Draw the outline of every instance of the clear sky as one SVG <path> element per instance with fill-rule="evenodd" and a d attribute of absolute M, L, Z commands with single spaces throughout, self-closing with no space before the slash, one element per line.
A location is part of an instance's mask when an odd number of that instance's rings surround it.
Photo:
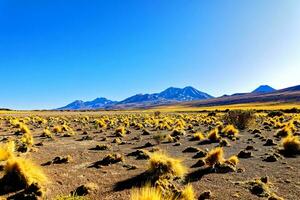
<path fill-rule="evenodd" d="M 169 0 L 35 0 L 0 0 L 0 106 L 16 109 L 43 109 L 61 107 L 77 99 L 88 100 L 103 96 L 115 100 L 120 100 L 137 93 L 147 93 L 158 92 L 170 86 L 181 87 L 189 85 L 215 96 L 250 91 L 262 84 L 269 84 L 277 89 L 300 84 L 300 0 L 294 0 Z"/>

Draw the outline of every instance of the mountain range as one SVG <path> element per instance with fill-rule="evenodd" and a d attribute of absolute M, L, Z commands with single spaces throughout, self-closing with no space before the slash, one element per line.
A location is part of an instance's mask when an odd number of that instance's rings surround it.
<path fill-rule="evenodd" d="M 121 101 L 114 101 L 104 98 L 105 97 L 97 98 L 92 101 L 85 101 L 77 100 L 63 107 L 56 109 L 57 110 L 94 110 L 99 109 L 110 110 L 121 109 L 144 108 L 149 108 L 158 106 L 169 105 L 177 105 L 179 104 L 191 106 L 203 106 L 224 105 L 241 103 L 268 102 L 274 101 L 289 102 L 300 102 L 300 85 L 282 89 L 277 90 L 267 85 L 261 85 L 251 92 L 245 93 L 237 93 L 230 95 L 224 95 L 220 97 L 213 97 L 213 96 L 189 86 L 183 88 L 179 88 L 171 87 L 159 93 L 147 94 L 137 94 L 133 96 L 127 98 Z"/>
<path fill-rule="evenodd" d="M 188 101 L 201 100 L 213 98 L 214 97 L 206 93 L 200 91 L 190 86 L 188 86 L 183 88 L 179 88 L 171 87 L 159 93 L 147 94 L 137 94 L 133 96 L 127 98 L 121 101 L 113 101 L 102 97 L 94 100 L 85 102 L 80 100 L 77 100 L 63 107 L 56 109 L 59 110 L 77 110 L 100 109 L 110 109 L 124 107 L 134 107 L 149 106 L 167 104 L 178 102 L 184 102 Z"/>

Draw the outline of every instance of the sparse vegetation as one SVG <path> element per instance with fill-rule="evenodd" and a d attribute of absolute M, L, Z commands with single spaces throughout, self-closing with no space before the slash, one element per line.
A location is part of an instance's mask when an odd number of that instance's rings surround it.
<path fill-rule="evenodd" d="M 255 122 L 255 115 L 253 111 L 249 110 L 231 110 L 224 116 L 224 120 L 226 124 L 231 124 L 235 126 L 237 128 L 241 130 L 243 130 L 252 126 Z"/>
<path fill-rule="evenodd" d="M 292 174 L 297 165 L 300 145 L 299 139 L 300 113 L 284 113 L 283 115 L 270 117 L 266 111 L 256 112 L 255 116 L 256 122 L 255 127 L 249 124 L 244 130 L 239 128 L 234 124 L 224 120 L 228 113 L 223 111 L 187 113 L 172 113 L 162 112 L 154 117 L 154 112 L 99 112 L 93 112 L 71 113 L 46 114 L 11 117 L 13 116 L 0 115 L 0 184 L 0 197 L 15 199 L 20 198 L 69 199 L 92 199 L 105 198 L 140 199 L 155 198 L 155 194 L 159 200 L 185 200 L 214 198 L 221 199 L 220 191 L 226 195 L 231 194 L 227 180 L 242 180 L 246 177 L 258 174 L 264 176 L 261 172 L 266 170 L 271 176 L 274 171 L 281 174 Z M 267 199 L 281 199 L 272 189 L 272 185 L 263 179 L 252 183 L 248 181 L 244 182 L 249 190 L 249 195 L 258 194 L 267 185 Z M 298 176 L 290 176 L 281 182 L 276 182 L 276 187 L 286 191 L 282 184 L 286 182 L 293 185 Z M 200 182 L 213 192 L 194 190 L 192 184 L 197 186 Z M 217 182 L 227 187 L 212 190 L 208 187 Z M 48 182 L 43 171 L 47 172 L 47 177 L 56 184 L 51 185 L 51 190 L 47 190 Z M 91 190 L 84 181 L 87 180 L 95 182 Z M 233 196 L 241 198 L 240 188 L 233 188 L 237 191 Z M 105 189 L 116 186 L 117 193 Z M 243 198 L 250 198 L 247 193 L 243 193 Z M 132 189 L 131 195 L 124 189 Z M 32 163 L 30 158 L 42 167 Z M 272 165 L 263 165 L 267 162 L 272 162 Z M 56 196 L 60 194 L 71 194 L 66 196 Z M 237 155 L 227 155 L 234 151 Z M 233 176 L 225 174 L 235 172 Z M 291 196 L 295 197 L 295 193 L 291 192 Z"/>

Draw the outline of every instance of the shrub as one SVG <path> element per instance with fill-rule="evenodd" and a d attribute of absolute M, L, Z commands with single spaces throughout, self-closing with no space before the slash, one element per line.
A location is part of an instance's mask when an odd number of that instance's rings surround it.
<path fill-rule="evenodd" d="M 32 146 L 34 142 L 33 137 L 31 134 L 32 133 L 25 133 L 21 138 L 21 140 L 22 144 L 28 147 L 31 147 Z"/>
<path fill-rule="evenodd" d="M 2 144 L 0 147 L 0 161 L 5 161 L 10 158 L 14 156 L 15 147 L 15 143 L 14 141 L 10 141 L 10 142 L 5 143 L 7 144 Z"/>
<path fill-rule="evenodd" d="M 42 132 L 41 137 L 53 138 L 53 136 L 49 129 L 47 128 L 46 127 L 43 131 L 43 134 Z"/>
<path fill-rule="evenodd" d="M 186 168 L 182 165 L 181 160 L 175 159 L 168 156 L 167 155 L 160 152 L 154 152 L 151 156 L 150 154 L 149 166 L 149 170 L 152 174 L 157 175 L 159 176 L 168 174 L 177 177 L 183 177 L 186 172 Z"/>
<path fill-rule="evenodd" d="M 9 188 L 9 190 L 14 189 L 24 189 L 28 188 L 31 184 L 36 184 L 40 186 L 46 183 L 47 182 L 47 178 L 41 169 L 36 165 L 30 161 L 26 159 L 20 158 L 11 158 L 9 159 L 8 159 L 4 167 L 4 175 L 2 179 L 1 180 L 1 186 L 2 184 L 7 188 Z"/>
<path fill-rule="evenodd" d="M 290 126 L 284 126 L 284 127 L 276 132 L 275 137 L 286 137 L 290 135 L 292 135 L 292 128 L 291 130 Z"/>
<path fill-rule="evenodd" d="M 192 185 L 187 185 L 183 190 L 180 195 L 180 196 L 179 200 L 193 200 L 197 199 L 195 197 L 195 195 Z"/>
<path fill-rule="evenodd" d="M 205 139 L 205 135 L 201 132 L 195 132 L 197 133 L 193 134 L 192 140 L 199 141 L 204 140 Z"/>
<path fill-rule="evenodd" d="M 118 137 L 124 137 L 126 135 L 126 131 L 125 127 L 122 126 L 118 127 L 115 131 L 115 135 Z"/>
<path fill-rule="evenodd" d="M 208 152 L 207 156 L 204 159 L 204 160 L 206 164 L 207 165 L 211 167 L 214 167 L 214 165 L 222 163 L 224 160 L 223 154 L 224 156 L 223 148 L 219 147 L 217 147 Z"/>
<path fill-rule="evenodd" d="M 233 110 L 228 112 L 224 115 L 224 119 L 225 123 L 230 124 L 232 124 L 237 128 L 241 130 L 248 128 L 255 123 L 255 114 L 253 111 L 247 110 L 248 111 L 242 110 Z"/>
<path fill-rule="evenodd" d="M 131 193 L 131 200 L 161 200 L 163 199 L 161 191 L 156 187 L 152 187 L 148 185 L 145 186 L 141 188 L 137 188 L 132 190 Z"/>
<path fill-rule="evenodd" d="M 286 154 L 295 155 L 295 154 L 299 154 L 300 152 L 300 141 L 298 136 L 288 135 L 288 136 L 282 139 L 282 145 Z"/>
<path fill-rule="evenodd" d="M 56 133 L 62 133 L 63 131 L 61 126 L 56 126 L 53 128 L 53 132 Z"/>
<path fill-rule="evenodd" d="M 232 156 L 225 161 L 226 162 L 232 164 L 234 166 L 236 166 L 239 162 L 239 161 L 238 157 L 234 155 L 235 156 Z"/>
<path fill-rule="evenodd" d="M 156 134 L 152 136 L 154 137 L 152 137 L 155 141 L 158 145 L 159 144 L 164 140 L 166 139 L 167 135 L 167 134 L 159 132 Z"/>
<path fill-rule="evenodd" d="M 224 127 L 221 132 L 224 136 L 226 136 L 231 139 L 232 139 L 238 136 L 239 131 L 232 125 L 228 125 Z"/>
<path fill-rule="evenodd" d="M 20 132 L 23 133 L 30 133 L 30 131 L 28 127 L 24 124 L 22 124 L 24 123 L 20 124 Z"/>
<path fill-rule="evenodd" d="M 219 132 L 217 128 L 216 128 L 212 130 L 211 130 L 208 135 L 207 138 L 212 142 L 218 142 L 220 139 Z"/>

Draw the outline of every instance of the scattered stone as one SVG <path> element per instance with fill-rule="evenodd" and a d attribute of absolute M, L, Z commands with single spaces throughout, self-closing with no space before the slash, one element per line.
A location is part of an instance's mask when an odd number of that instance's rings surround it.
<path fill-rule="evenodd" d="M 96 184 L 92 183 L 87 183 L 89 184 L 82 185 L 77 188 L 74 192 L 71 193 L 74 194 L 75 194 L 79 196 L 84 196 L 90 194 L 96 190 L 97 190 L 98 186 Z"/>
<path fill-rule="evenodd" d="M 194 147 L 188 147 L 182 151 L 184 152 L 182 153 L 190 153 L 197 152 L 200 150 L 198 148 Z"/>
<path fill-rule="evenodd" d="M 244 149 L 249 151 L 250 150 L 255 150 L 254 146 L 250 145 L 249 145 Z"/>
<path fill-rule="evenodd" d="M 104 144 L 100 144 L 96 145 L 96 147 L 92 150 L 109 150 L 112 148 L 108 145 Z"/>
<path fill-rule="evenodd" d="M 116 164 L 114 163 L 122 162 L 124 159 L 122 155 L 118 153 L 112 153 L 114 154 L 110 154 L 106 156 L 101 160 L 95 163 L 96 166 L 107 166 L 111 164 Z"/>
<path fill-rule="evenodd" d="M 209 199 L 212 197 L 212 192 L 208 190 L 209 191 L 206 191 L 201 194 L 200 195 L 198 199 L 198 200 L 202 200 Z"/>
<path fill-rule="evenodd" d="M 148 143 L 145 143 L 144 147 L 147 147 L 145 148 L 150 147 L 154 146 L 155 145 L 150 142 L 146 142 Z"/>
<path fill-rule="evenodd" d="M 238 155 L 239 158 L 249 158 L 253 156 L 252 153 L 252 152 L 244 150 L 243 150 L 239 152 Z"/>
<path fill-rule="evenodd" d="M 137 150 L 133 152 L 132 152 L 126 155 L 129 156 L 133 156 L 137 158 L 135 159 L 142 160 L 146 160 L 150 158 L 149 154 L 144 150 Z"/>
<path fill-rule="evenodd" d="M 196 153 L 193 157 L 194 158 L 201 158 L 206 156 L 207 154 L 208 153 L 202 150 L 198 150 L 200 151 Z"/>
<path fill-rule="evenodd" d="M 263 161 L 268 162 L 274 162 L 278 161 L 278 158 L 277 157 L 273 155 L 270 155 L 266 157 Z"/>
<path fill-rule="evenodd" d="M 272 146 L 276 145 L 276 144 L 273 139 L 268 138 L 266 141 L 267 142 L 263 145 L 266 146 Z"/>
<path fill-rule="evenodd" d="M 257 129 L 256 129 L 252 131 L 252 134 L 261 134 L 261 131 Z"/>

